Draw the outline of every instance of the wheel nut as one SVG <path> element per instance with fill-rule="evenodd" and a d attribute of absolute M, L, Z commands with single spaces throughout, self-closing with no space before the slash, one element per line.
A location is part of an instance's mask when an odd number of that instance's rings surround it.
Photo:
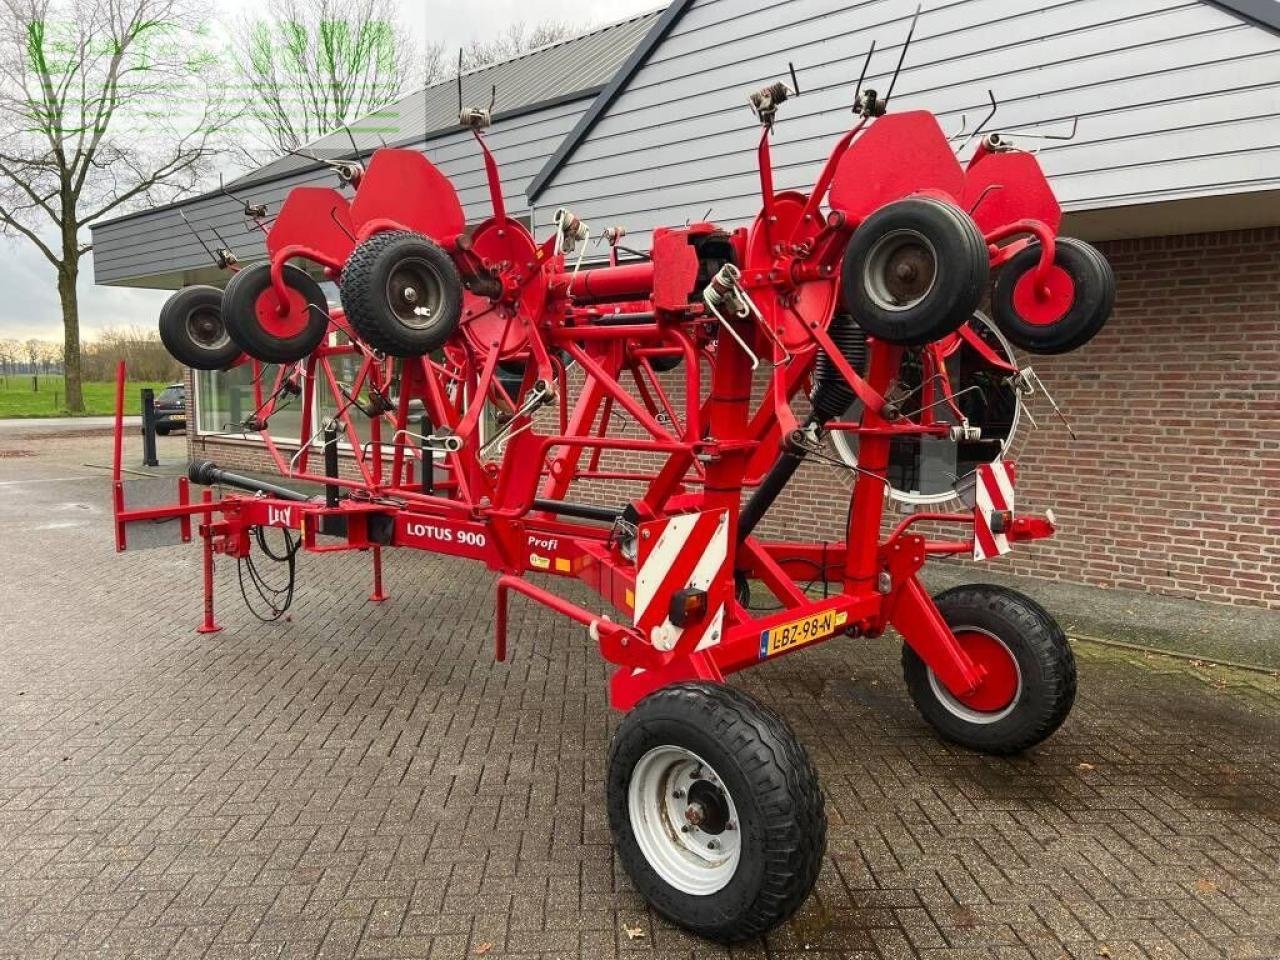
<path fill-rule="evenodd" d="M 681 826 L 681 832 L 686 833 L 690 832 L 691 828 L 689 824 L 685 824 Z"/>
<path fill-rule="evenodd" d="M 713 850 L 718 850 L 720 845 L 718 841 L 714 839 L 708 841 L 707 845 L 708 849 Z"/>
<path fill-rule="evenodd" d="M 677 788 L 673 791 L 672 795 L 674 799 L 679 799 L 683 798 L 685 794 L 682 789 Z"/>

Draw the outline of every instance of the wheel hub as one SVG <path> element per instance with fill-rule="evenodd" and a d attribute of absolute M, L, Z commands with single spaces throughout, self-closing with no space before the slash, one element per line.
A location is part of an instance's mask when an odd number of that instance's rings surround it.
<path fill-rule="evenodd" d="M 714 770 L 694 754 L 681 747 L 670 745 L 652 748 L 636 763 L 628 790 L 628 807 L 634 835 L 647 861 L 666 882 L 688 894 L 708 895 L 722 889 L 732 879 L 741 855 L 737 812 L 731 796 Z"/>
<path fill-rule="evenodd" d="M 999 638 L 985 630 L 964 627 L 953 630 L 956 640 L 970 658 L 985 671 L 984 679 L 974 691 L 961 695 L 956 695 L 947 690 L 930 670 L 929 682 L 939 700 L 951 713 L 971 723 L 982 724 L 994 723 L 1009 715 L 1016 706 L 1022 690 L 1021 670 L 1010 648 Z"/>
<path fill-rule="evenodd" d="M 207 348 L 216 348 L 225 344 L 228 340 L 228 335 L 220 315 L 216 310 L 208 309 L 194 310 L 189 316 L 187 322 L 188 334 L 193 341 Z"/>
<path fill-rule="evenodd" d="M 388 300 L 394 314 L 402 324 L 420 330 L 430 324 L 443 297 L 443 290 L 440 279 L 425 260 L 413 258 L 399 262 L 391 273 L 388 283 Z"/>
<path fill-rule="evenodd" d="M 926 297 L 933 287 L 937 277 L 937 259 L 933 247 L 923 235 L 913 230 L 901 230 L 888 233 L 878 241 L 868 256 L 864 276 L 864 284 L 869 295 L 881 307 L 888 310 L 904 310 L 913 307 Z"/>
<path fill-rule="evenodd" d="M 707 834 L 716 835 L 724 832 L 729 821 L 729 812 L 727 798 L 722 788 L 708 780 L 697 780 L 688 791 L 689 801 L 685 811 L 685 818 L 689 824 Z"/>

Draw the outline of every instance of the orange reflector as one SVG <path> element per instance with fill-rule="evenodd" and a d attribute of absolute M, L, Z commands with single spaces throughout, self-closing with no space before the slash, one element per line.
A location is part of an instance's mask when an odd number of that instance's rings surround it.
<path fill-rule="evenodd" d="M 706 615 L 708 602 L 707 591 L 693 588 L 685 588 L 672 595 L 669 610 L 669 617 L 674 626 L 683 627 L 690 623 L 701 619 Z"/>

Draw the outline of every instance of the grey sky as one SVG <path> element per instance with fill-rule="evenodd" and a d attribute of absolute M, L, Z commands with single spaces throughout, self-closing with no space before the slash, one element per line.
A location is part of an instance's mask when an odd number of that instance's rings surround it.
<path fill-rule="evenodd" d="M 420 42 L 431 40 L 452 49 L 515 21 L 537 22 L 548 18 L 595 26 L 662 6 L 662 0 L 610 0 L 585 4 L 577 0 L 399 0 L 406 20 Z M 62 339 L 61 318 L 53 268 L 32 245 L 0 236 L 0 337 Z M 82 329 L 86 338 L 102 328 L 135 325 L 152 326 L 167 292 L 94 286 L 91 258 L 83 261 L 80 283 Z M 218 18 L 223 24 L 235 20 L 244 11 L 262 6 L 255 0 L 221 0 Z"/>

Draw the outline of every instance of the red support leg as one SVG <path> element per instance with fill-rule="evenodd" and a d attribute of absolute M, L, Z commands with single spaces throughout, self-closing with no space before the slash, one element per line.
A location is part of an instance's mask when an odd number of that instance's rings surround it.
<path fill-rule="evenodd" d="M 381 546 L 372 546 L 373 575 L 373 590 L 368 599 L 372 602 L 383 602 L 388 598 L 383 590 L 382 579 Z"/>
<path fill-rule="evenodd" d="M 197 629 L 198 633 L 209 634 L 221 631 L 221 627 L 214 618 L 214 565 L 212 535 L 210 527 L 212 520 L 212 513 L 205 513 L 205 523 L 201 525 L 203 578 L 203 622 Z M 202 497 L 202 502 L 207 505 L 212 503 L 213 496 L 211 491 L 205 490 Z"/>

